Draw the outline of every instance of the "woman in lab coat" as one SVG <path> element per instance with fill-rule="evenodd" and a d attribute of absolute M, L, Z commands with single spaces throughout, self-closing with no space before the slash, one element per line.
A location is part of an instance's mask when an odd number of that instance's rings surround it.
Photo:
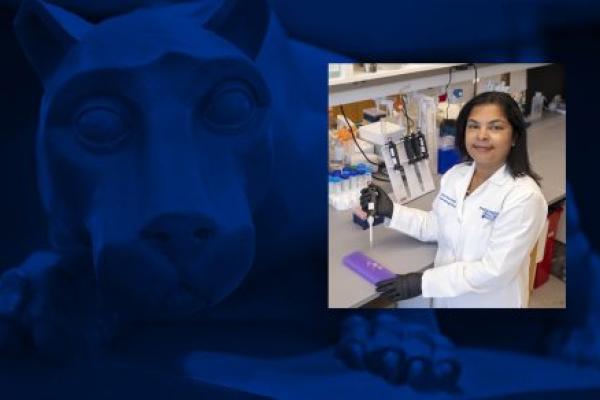
<path fill-rule="evenodd" d="M 422 241 L 438 241 L 438 248 L 433 268 L 423 272 L 400 275 L 379 283 L 377 289 L 384 297 L 396 301 L 422 295 L 433 300 L 434 307 L 502 307 L 528 307 L 529 255 L 542 231 L 547 214 L 547 203 L 539 188 L 539 177 L 531 170 L 527 150 L 527 137 L 524 119 L 518 106 L 509 94 L 497 92 L 487 92 L 478 95 L 464 105 L 458 116 L 456 146 L 466 162 L 454 166 L 441 178 L 441 187 L 430 212 L 414 209 L 392 202 L 384 190 L 374 185 L 378 193 L 374 213 L 390 218 L 389 227 L 403 232 Z M 360 204 L 365 211 L 368 207 L 369 193 L 364 188 Z"/>

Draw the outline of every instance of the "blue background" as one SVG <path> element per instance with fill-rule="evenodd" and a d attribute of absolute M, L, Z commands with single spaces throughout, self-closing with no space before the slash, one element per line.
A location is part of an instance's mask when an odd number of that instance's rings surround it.
<path fill-rule="evenodd" d="M 290 157 L 278 155 L 274 168 L 284 172 L 303 164 L 304 171 L 279 190 L 292 192 L 292 212 L 311 218 L 293 218 L 284 231 L 295 230 L 272 251 L 269 240 L 258 241 L 258 267 L 227 302 L 230 318 L 221 318 L 218 312 L 195 324 L 134 326 L 119 337 L 107 358 L 71 366 L 51 367 L 31 354 L 1 359 L 0 389 L 2 398 L 38 397 L 41 387 L 49 398 L 54 394 L 76 398 L 93 391 L 99 399 L 111 392 L 126 397 L 198 396 L 238 398 L 238 390 L 282 396 L 288 386 L 299 396 L 324 390 L 332 397 L 368 396 L 370 389 L 416 398 L 427 394 L 373 380 L 369 374 L 345 375 L 327 351 L 339 338 L 339 323 L 346 313 L 326 309 L 327 250 L 326 235 L 326 181 L 314 172 L 326 169 L 326 136 L 321 133 L 326 125 L 327 93 L 326 60 L 433 62 L 517 62 L 541 61 L 565 63 L 569 109 L 568 124 L 568 261 L 569 271 L 567 311 L 484 311 L 454 310 L 434 312 L 441 328 L 461 349 L 477 348 L 481 353 L 464 357 L 463 363 L 481 362 L 488 374 L 514 369 L 524 381 L 493 376 L 465 376 L 466 397 L 500 396 L 534 390 L 540 398 L 564 398 L 565 392 L 545 388 L 542 378 L 534 389 L 526 380 L 528 362 L 537 377 L 546 375 L 549 388 L 559 380 L 574 391 L 578 380 L 600 367 L 600 330 L 591 326 L 580 342 L 596 357 L 591 366 L 579 370 L 570 362 L 557 361 L 552 340 L 579 327 L 590 326 L 588 316 L 600 312 L 600 301 L 592 295 L 600 290 L 599 262 L 592 252 L 600 247 L 594 161 L 600 145 L 595 118 L 599 104 L 600 83 L 596 76 L 600 39 L 600 6 L 592 2 L 576 1 L 498 1 L 494 2 L 429 0 L 414 2 L 303 1 L 293 2 L 273 0 L 269 3 L 287 33 L 301 63 L 274 68 L 281 60 L 275 51 L 262 59 L 274 92 L 289 93 L 292 100 L 274 96 L 281 123 L 280 134 L 302 139 L 281 145 Z M 0 270 L 20 264 L 33 250 L 47 247 L 47 228 L 36 184 L 35 134 L 42 87 L 18 45 L 13 28 L 17 2 L 5 1 L 0 11 L 0 205 Z M 145 1 L 87 3 L 82 1 L 64 0 L 65 7 L 95 21 L 133 9 Z M 275 374 L 255 384 L 241 385 L 234 377 L 254 368 L 261 371 L 270 369 L 296 372 Z M 273 235 L 284 223 L 267 212 L 257 236 Z M 598 397 L 599 389 L 574 393 L 575 398 Z M 190 376 L 213 377 L 211 383 L 185 378 Z M 286 357 L 299 357 L 299 364 L 287 364 Z M 303 41 L 323 50 L 302 47 Z M 327 381 L 328 374 L 336 376 L 335 384 Z M 245 304 L 252 312 L 247 312 L 237 304 Z M 362 381 L 362 393 L 354 387 Z"/>

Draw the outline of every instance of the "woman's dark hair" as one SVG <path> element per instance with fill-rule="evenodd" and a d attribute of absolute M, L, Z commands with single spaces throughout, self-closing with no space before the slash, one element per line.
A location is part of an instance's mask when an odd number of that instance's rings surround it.
<path fill-rule="evenodd" d="M 539 186 L 541 177 L 534 172 L 531 168 L 527 148 L 527 133 L 524 118 L 518 105 L 509 94 L 501 92 L 484 92 L 474 97 L 464 105 L 459 114 L 456 123 L 456 146 L 462 156 L 463 161 L 473 161 L 466 149 L 465 137 L 467 121 L 473 108 L 480 105 L 495 104 L 499 106 L 503 111 L 512 128 L 514 146 L 510 150 L 506 162 L 507 167 L 510 173 L 514 178 L 527 175 L 534 179 Z"/>

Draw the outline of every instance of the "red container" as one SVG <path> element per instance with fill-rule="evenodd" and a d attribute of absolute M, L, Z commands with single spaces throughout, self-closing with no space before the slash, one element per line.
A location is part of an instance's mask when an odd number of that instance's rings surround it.
<path fill-rule="evenodd" d="M 548 229 L 543 260 L 538 263 L 534 283 L 534 289 L 544 284 L 549 279 L 554 251 L 554 243 L 559 221 L 563 210 L 563 208 L 559 206 L 549 210 L 548 219 Z"/>

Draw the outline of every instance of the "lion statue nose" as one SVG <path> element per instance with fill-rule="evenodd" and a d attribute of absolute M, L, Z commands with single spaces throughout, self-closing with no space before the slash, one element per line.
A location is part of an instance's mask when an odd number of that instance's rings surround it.
<path fill-rule="evenodd" d="M 125 317 L 138 318 L 184 318 L 221 301 L 239 285 L 249 271 L 254 255 L 254 231 L 251 225 L 230 225 L 198 213 L 182 213 L 178 214 L 161 214 L 152 218 L 139 229 L 137 234 L 129 239 L 123 238 L 98 242 L 95 260 L 95 268 L 100 290 L 106 305 Z"/>

